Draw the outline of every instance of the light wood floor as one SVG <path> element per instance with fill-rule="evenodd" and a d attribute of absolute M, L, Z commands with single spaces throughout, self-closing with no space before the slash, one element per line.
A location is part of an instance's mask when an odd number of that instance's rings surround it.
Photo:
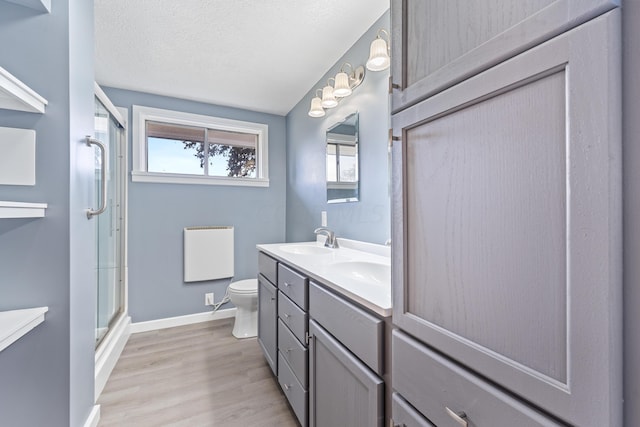
<path fill-rule="evenodd" d="M 186 427 L 225 426 L 299 426 L 266 362 L 255 338 L 238 340 L 231 335 L 233 318 L 137 334 L 131 336 L 98 402 L 101 406 L 101 420 L 98 427 L 140 427 L 181 426 Z"/>

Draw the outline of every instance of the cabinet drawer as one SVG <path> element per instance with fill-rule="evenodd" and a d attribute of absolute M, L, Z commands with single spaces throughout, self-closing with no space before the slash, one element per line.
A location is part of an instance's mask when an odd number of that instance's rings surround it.
<path fill-rule="evenodd" d="M 294 271 L 282 264 L 279 264 L 278 269 L 278 288 L 288 296 L 295 303 L 304 310 L 308 310 L 308 279 L 300 274 Z"/>
<path fill-rule="evenodd" d="M 368 313 L 351 303 L 316 284 L 311 282 L 309 289 L 309 314 L 346 347 L 379 375 L 384 375 L 383 352 L 383 344 L 384 322 L 380 319 Z"/>
<path fill-rule="evenodd" d="M 283 293 L 279 291 L 278 294 L 278 316 L 282 321 L 293 333 L 300 342 L 306 345 L 306 332 L 308 331 L 307 314 L 296 305 Z"/>
<path fill-rule="evenodd" d="M 307 419 L 308 401 L 307 397 L 308 393 L 299 382 L 280 351 L 278 357 L 279 370 L 278 381 L 294 412 L 297 418 L 303 427 L 307 426 Z"/>
<path fill-rule="evenodd" d="M 409 427 L 436 427 L 426 419 L 397 393 L 393 393 L 392 398 L 392 417 L 393 421 L 390 425 L 394 426 Z"/>
<path fill-rule="evenodd" d="M 307 360 L 308 354 L 308 349 L 298 341 L 293 334 L 283 322 L 279 319 L 278 326 L 278 349 L 287 362 L 301 384 L 305 389 L 307 388 L 308 368 Z"/>
<path fill-rule="evenodd" d="M 273 285 L 277 285 L 277 261 L 262 252 L 259 252 L 258 257 L 258 267 L 259 273 L 268 279 Z"/>
<path fill-rule="evenodd" d="M 447 408 L 456 413 L 465 412 L 469 425 L 476 427 L 515 426 L 523 427 L 534 426 L 561 426 L 541 413 L 512 397 L 461 367 L 427 348 L 422 343 L 395 329 L 392 334 L 392 388 L 399 393 L 414 407 L 439 427 L 460 427 L 448 412 Z"/>

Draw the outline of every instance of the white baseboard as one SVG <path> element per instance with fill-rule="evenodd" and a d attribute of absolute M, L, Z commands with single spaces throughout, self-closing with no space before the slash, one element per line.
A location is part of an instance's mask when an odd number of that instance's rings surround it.
<path fill-rule="evenodd" d="M 236 312 L 236 308 L 231 308 L 220 310 L 214 313 L 210 312 L 205 312 L 187 315 L 142 322 L 131 323 L 130 328 L 129 327 L 130 333 L 138 333 L 185 325 L 193 324 L 203 322 L 234 317 Z"/>
<path fill-rule="evenodd" d="M 105 338 L 96 351 L 95 358 L 95 384 L 94 392 L 96 403 L 128 340 L 130 332 L 131 317 L 124 315 L 112 326 L 110 334 Z"/>
<path fill-rule="evenodd" d="M 100 405 L 95 405 L 92 409 L 87 419 L 84 424 L 84 427 L 97 427 L 100 419 Z"/>

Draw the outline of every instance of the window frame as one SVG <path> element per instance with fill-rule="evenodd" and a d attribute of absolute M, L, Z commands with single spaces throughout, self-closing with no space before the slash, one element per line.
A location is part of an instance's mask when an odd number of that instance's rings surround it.
<path fill-rule="evenodd" d="M 335 146 L 336 181 L 329 180 L 328 171 L 328 162 L 326 168 L 326 173 L 327 189 L 357 189 L 359 184 L 360 171 L 359 148 L 359 143 L 357 136 L 353 139 L 348 136 L 344 136 L 340 134 L 332 133 L 327 133 L 327 143 L 326 156 L 329 156 L 328 150 L 329 146 Z M 354 181 L 343 181 L 340 176 L 341 170 L 340 152 L 342 146 L 355 147 L 355 170 L 356 176 Z"/>
<path fill-rule="evenodd" d="M 133 182 L 192 184 L 264 187 L 269 187 L 268 162 L 268 125 L 264 124 L 217 117 L 142 106 L 133 105 L 133 131 L 132 164 L 131 178 Z M 176 173 L 156 172 L 148 172 L 146 124 L 147 121 L 169 124 L 191 126 L 218 130 L 253 134 L 257 136 L 256 153 L 256 178 L 209 176 Z"/>

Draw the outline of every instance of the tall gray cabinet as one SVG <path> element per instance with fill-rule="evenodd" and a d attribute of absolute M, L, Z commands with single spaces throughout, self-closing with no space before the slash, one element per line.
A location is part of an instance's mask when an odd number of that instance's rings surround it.
<path fill-rule="evenodd" d="M 545 425 L 614 426 L 622 425 L 621 300 L 620 10 L 614 0 L 509 1 L 501 0 L 392 0 L 393 68 L 393 199 L 392 204 L 394 323 L 392 368 L 393 404 L 409 425 L 533 426 Z"/>

